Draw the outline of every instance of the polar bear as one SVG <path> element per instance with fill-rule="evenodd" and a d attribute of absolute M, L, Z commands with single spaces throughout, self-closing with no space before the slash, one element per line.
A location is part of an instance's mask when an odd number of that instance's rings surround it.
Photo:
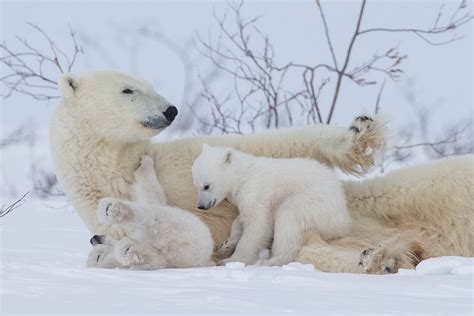
<path fill-rule="evenodd" d="M 303 157 L 313 159 L 351 174 L 362 174 L 373 165 L 375 155 L 383 146 L 385 139 L 385 127 L 379 120 L 369 117 L 356 117 L 349 128 L 320 124 L 306 127 L 272 130 L 241 136 L 234 135 L 186 138 L 171 142 L 151 144 L 149 138 L 160 133 L 176 118 L 176 107 L 155 92 L 147 82 L 113 71 L 93 71 L 79 76 L 64 74 L 58 82 L 62 98 L 52 120 L 50 132 L 52 157 L 60 184 L 84 223 L 93 234 L 107 234 L 119 239 L 127 233 L 120 225 L 98 223 L 96 211 L 99 201 L 106 196 L 130 200 L 134 171 L 138 166 L 142 155 L 147 154 L 153 158 L 158 177 L 170 204 L 188 210 L 201 218 L 211 230 L 215 246 L 221 244 L 229 235 L 231 225 L 238 212 L 236 208 L 224 202 L 209 212 L 201 212 L 196 207 L 196 191 L 192 182 L 191 166 L 203 143 L 232 147 L 259 156 L 287 158 Z M 368 180 L 343 183 L 349 210 L 354 220 L 354 230 L 350 235 L 339 240 L 328 242 L 311 233 L 305 234 L 305 244 L 295 260 L 305 263 L 313 263 L 319 270 L 335 272 L 365 272 L 359 265 L 361 251 L 381 245 L 397 249 L 399 256 L 414 251 L 409 247 L 395 247 L 389 240 L 398 235 L 403 239 L 412 236 L 417 244 L 423 242 L 426 252 L 425 256 L 454 255 L 468 256 L 474 254 L 473 227 L 473 179 L 472 156 L 436 162 Z"/>
<path fill-rule="evenodd" d="M 269 248 L 273 238 L 271 258 L 261 261 L 261 265 L 283 265 L 293 261 L 302 247 L 305 231 L 313 231 L 320 234 L 323 240 L 336 239 L 348 234 L 351 226 L 351 219 L 346 206 L 345 196 L 341 184 L 333 170 L 316 161 L 302 158 L 282 159 L 255 156 L 227 147 L 212 147 L 204 144 L 201 152 L 192 165 L 193 180 L 198 192 L 198 208 L 206 210 L 220 204 L 225 198 L 239 209 L 238 220 L 234 221 L 226 247 L 235 250 L 230 258 L 224 259 L 221 264 L 237 261 L 255 265 L 262 250 Z"/>
<path fill-rule="evenodd" d="M 134 182 L 132 186 L 133 201 L 126 201 L 113 198 L 103 198 L 99 203 L 97 213 L 100 222 L 106 224 L 120 224 L 128 230 L 129 236 L 117 241 L 104 235 L 94 235 L 90 242 L 94 246 L 88 257 L 88 267 L 112 268 L 121 267 L 126 267 L 139 270 L 148 270 L 166 268 L 178 268 L 210 266 L 215 265 L 211 258 L 213 250 L 213 241 L 208 227 L 196 216 L 191 213 L 176 207 L 167 206 L 164 192 L 156 177 L 153 160 L 147 156 L 142 156 L 140 167 L 134 172 Z"/>

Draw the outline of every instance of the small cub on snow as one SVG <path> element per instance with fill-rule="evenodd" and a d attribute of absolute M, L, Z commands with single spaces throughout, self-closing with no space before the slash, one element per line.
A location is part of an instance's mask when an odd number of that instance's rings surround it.
<path fill-rule="evenodd" d="M 351 218 L 348 212 L 342 185 L 333 171 L 317 161 L 306 159 L 278 159 L 253 156 L 231 148 L 221 147 L 214 147 L 204 144 L 201 153 L 194 162 L 192 168 L 194 183 L 198 190 L 198 208 L 206 210 L 213 207 L 226 198 L 238 207 L 240 214 L 232 225 L 230 237 L 221 246 L 221 252 L 235 250 L 231 257 L 221 261 L 221 264 L 238 261 L 248 264 L 277 265 L 286 264 L 294 260 L 302 246 L 305 232 L 311 230 L 318 233 L 326 240 L 342 237 L 349 232 L 351 225 Z M 270 247 L 272 238 L 271 257 L 258 261 L 260 251 Z"/>
<path fill-rule="evenodd" d="M 213 248 L 213 242 L 210 231 L 206 225 L 196 216 L 185 210 L 167 205 L 165 194 L 156 176 L 153 161 L 149 156 L 142 156 L 141 165 L 134 173 L 135 180 L 132 186 L 134 197 L 134 202 L 111 198 L 104 198 L 99 202 L 97 215 L 101 223 L 121 225 L 129 232 L 129 236 L 117 241 L 105 235 L 91 237 L 91 242 L 94 246 L 89 255 L 87 265 L 88 267 L 111 268 L 130 268 L 140 270 L 148 270 L 164 268 L 180 268 L 216 265 L 211 260 Z"/>

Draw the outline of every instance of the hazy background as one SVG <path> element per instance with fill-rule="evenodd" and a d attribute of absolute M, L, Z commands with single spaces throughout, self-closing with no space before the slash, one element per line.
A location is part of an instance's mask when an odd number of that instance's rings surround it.
<path fill-rule="evenodd" d="M 27 1 L 1 1 L 1 36 L 11 49 L 21 47 L 16 37 L 20 36 L 39 49 L 47 51 L 47 45 L 26 22 L 30 22 L 40 27 L 61 47 L 72 52 L 69 27 L 77 32 L 77 39 L 83 50 L 72 70 L 76 74 L 95 69 L 115 69 L 141 77 L 151 82 L 159 93 L 175 104 L 180 110 L 177 123 L 161 137 L 175 137 L 200 133 L 199 122 L 189 114 L 188 103 L 202 88 L 196 74 L 208 72 L 213 66 L 199 54 L 194 44 L 198 35 L 204 39 L 216 39 L 219 31 L 213 15 L 221 16 L 229 6 L 225 1 Z M 352 67 L 362 63 L 375 53 L 382 53 L 394 46 L 403 54 L 408 56 L 401 66 L 405 73 L 398 81 L 387 79 L 380 103 L 380 112 L 389 117 L 395 145 L 398 135 L 408 130 L 415 131 L 419 126 L 418 111 L 429 113 L 428 139 L 434 143 L 443 138 L 449 128 L 459 126 L 472 119 L 473 93 L 473 50 L 472 23 L 468 23 L 453 32 L 465 38 L 445 45 L 431 46 L 412 33 L 383 33 L 366 35 L 356 43 L 350 63 Z M 0 148 L 2 174 L 1 179 L 1 195 L 16 196 L 45 181 L 53 171 L 49 157 L 48 124 L 59 100 L 37 101 L 28 96 L 15 93 L 1 102 L 1 139 L 11 136 L 11 132 L 26 124 L 29 128 L 25 140 Z M 245 1 L 243 13 L 246 18 L 261 16 L 257 24 L 262 32 L 268 35 L 276 54 L 275 59 L 283 64 L 291 61 L 308 64 L 332 63 L 316 1 L 289 1 Z M 442 4 L 448 18 L 460 3 L 456 1 L 372 1 L 367 2 L 362 29 L 382 26 L 390 28 L 431 28 Z M 379 79 L 377 85 L 359 86 L 348 80 L 344 80 L 332 123 L 345 126 L 359 113 L 373 113 L 383 79 Z M 356 21 L 361 1 L 322 1 L 337 57 L 341 64 Z M 139 33 L 143 28 L 162 34 L 186 53 L 192 63 L 189 90 L 183 100 L 185 68 L 181 59 L 169 45 L 160 40 L 154 40 Z M 212 84 L 217 94 L 225 95 L 234 83 L 230 76 L 220 73 Z M 333 93 L 334 77 L 320 96 L 321 110 L 326 116 Z M 206 102 L 201 100 L 195 111 L 207 116 Z M 453 33 L 437 35 L 436 40 L 450 39 Z M 422 141 L 416 135 L 408 140 L 412 144 Z M 471 147 L 472 125 L 468 130 L 467 139 Z M 421 158 L 406 161 L 406 164 L 431 157 L 414 155 Z M 58 78 L 60 73 L 51 69 L 50 76 Z M 289 76 L 286 82 L 296 80 Z M 6 69 L 2 65 L 2 76 Z"/>

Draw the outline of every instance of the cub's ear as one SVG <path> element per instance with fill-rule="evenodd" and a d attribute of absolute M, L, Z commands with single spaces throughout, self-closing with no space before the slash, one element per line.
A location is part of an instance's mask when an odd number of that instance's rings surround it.
<path fill-rule="evenodd" d="M 74 76 L 70 74 L 63 74 L 60 79 L 58 83 L 61 95 L 63 98 L 68 99 L 74 97 L 76 91 L 79 86 L 78 83 L 78 79 Z"/>
<path fill-rule="evenodd" d="M 232 152 L 231 150 L 227 150 L 224 155 L 224 164 L 230 164 L 232 161 Z"/>
<path fill-rule="evenodd" d="M 206 143 L 203 143 L 202 146 L 202 151 L 207 150 L 211 147 Z"/>

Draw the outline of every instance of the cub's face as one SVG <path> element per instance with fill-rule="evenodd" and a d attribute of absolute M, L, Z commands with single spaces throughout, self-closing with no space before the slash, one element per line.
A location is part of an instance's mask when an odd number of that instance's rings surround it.
<path fill-rule="evenodd" d="M 207 210 L 218 204 L 225 199 L 230 190 L 228 172 L 230 165 L 230 152 L 227 148 L 213 147 L 204 144 L 200 155 L 195 160 L 192 167 L 192 172 L 194 184 L 198 191 L 198 203 L 197 207 L 200 209 Z"/>
<path fill-rule="evenodd" d="M 95 244 L 91 250 L 88 256 L 87 263 L 87 268 L 102 268 L 109 269 L 120 268 L 124 268 L 116 259 L 113 245 L 103 244 Z"/>
<path fill-rule="evenodd" d="M 110 141 L 122 143 L 146 139 L 158 134 L 173 122 L 178 112 L 176 107 L 155 92 L 149 83 L 117 72 L 109 71 L 94 71 L 77 78 L 70 75 L 63 76 L 60 81 L 60 86 L 64 103 L 74 120 L 80 121 L 85 126 L 96 136 Z"/>

